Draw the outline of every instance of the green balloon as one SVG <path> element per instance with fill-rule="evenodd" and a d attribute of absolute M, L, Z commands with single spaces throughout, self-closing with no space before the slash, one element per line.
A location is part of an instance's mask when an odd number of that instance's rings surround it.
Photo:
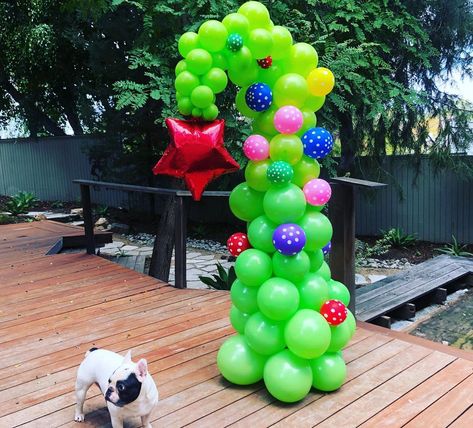
<path fill-rule="evenodd" d="M 321 277 L 327 281 L 330 281 L 331 279 L 331 273 L 329 265 L 324 261 L 322 264 L 322 265 L 319 270 L 314 273 L 316 273 L 321 276 Z"/>
<path fill-rule="evenodd" d="M 213 67 L 207 73 L 202 76 L 202 83 L 210 87 L 213 93 L 217 94 L 223 92 L 227 85 L 228 81 L 226 73 L 222 69 Z"/>
<path fill-rule="evenodd" d="M 191 73 L 198 75 L 202 75 L 208 72 L 212 66 L 212 58 L 209 52 L 204 49 L 196 48 L 189 52 L 186 58 L 187 68 Z"/>
<path fill-rule="evenodd" d="M 254 64 L 252 55 L 250 50 L 244 45 L 241 49 L 236 52 L 226 52 L 226 55 L 228 63 L 229 70 L 238 70 L 243 71 L 249 68 Z"/>
<path fill-rule="evenodd" d="M 178 43 L 178 50 L 182 57 L 186 58 L 189 52 L 195 49 L 199 46 L 199 39 L 198 35 L 194 32 L 186 32 L 180 36 Z"/>
<path fill-rule="evenodd" d="M 179 112 L 183 115 L 189 115 L 192 113 L 193 105 L 189 97 L 183 97 L 177 102 Z"/>
<path fill-rule="evenodd" d="M 199 108 L 204 109 L 210 106 L 213 102 L 213 97 L 214 95 L 211 89 L 207 86 L 203 85 L 200 85 L 193 89 L 190 97 L 191 101 L 195 106 Z"/>
<path fill-rule="evenodd" d="M 276 229 L 277 225 L 272 222 L 265 215 L 255 218 L 249 225 L 248 230 L 248 238 L 250 243 L 253 247 L 257 249 L 268 253 L 272 253 L 276 250 L 272 241 L 273 234 L 275 229 Z"/>
<path fill-rule="evenodd" d="M 198 31 L 199 41 L 202 46 L 203 47 L 210 52 L 216 52 L 222 50 L 225 46 L 228 35 L 228 32 L 226 28 L 221 22 L 214 20 L 210 20 L 203 23 L 200 27 Z"/>
<path fill-rule="evenodd" d="M 264 382 L 269 392 L 277 399 L 284 402 L 291 403 L 301 400 L 309 393 L 312 385 L 312 371 L 310 367 L 309 361 L 298 357 L 288 350 L 284 350 L 269 358 L 264 368 Z"/>
<path fill-rule="evenodd" d="M 330 343 L 331 333 L 329 325 L 321 314 L 314 310 L 308 309 L 301 309 L 287 322 L 285 330 L 285 338 L 288 348 L 299 357 L 309 359 L 316 358 L 325 353 Z"/>
<path fill-rule="evenodd" d="M 304 230 L 306 234 L 306 242 L 305 249 L 309 251 L 314 251 L 322 248 L 331 240 L 333 232 L 332 226 L 329 220 L 326 216 L 319 212 L 313 211 L 315 212 L 308 211 L 304 215 L 298 222 L 298 223 Z"/>
<path fill-rule="evenodd" d="M 338 281 L 332 279 L 328 281 L 329 289 L 329 298 L 333 300 L 337 300 L 341 301 L 344 305 L 348 307 L 350 300 L 350 293 L 347 287 L 342 283 Z"/>
<path fill-rule="evenodd" d="M 258 73 L 257 65 L 253 64 L 243 69 L 235 69 L 233 68 L 228 70 L 228 75 L 230 79 L 235 85 L 243 87 L 243 86 L 247 86 L 253 83 L 256 80 Z"/>
<path fill-rule="evenodd" d="M 305 134 L 303 133 L 307 132 L 310 129 L 316 127 L 317 121 L 317 119 L 315 113 L 309 109 L 305 108 L 304 107 L 301 111 L 303 115 L 303 124 L 299 131 L 295 134 L 301 137 Z"/>
<path fill-rule="evenodd" d="M 310 261 L 308 256 L 303 250 L 294 256 L 287 256 L 278 252 L 274 253 L 272 259 L 274 272 L 276 276 L 295 282 L 302 281 L 305 275 L 309 273 L 310 265 Z"/>
<path fill-rule="evenodd" d="M 268 85 L 272 88 L 275 84 L 277 80 L 281 77 L 283 73 L 283 69 L 281 65 L 274 62 L 269 68 L 264 68 L 258 67 L 258 71 L 257 82 L 264 83 Z"/>
<path fill-rule="evenodd" d="M 310 272 L 315 272 L 319 270 L 321 268 L 324 261 L 324 255 L 322 250 L 321 249 L 313 252 L 307 252 L 308 255 L 310 260 Z"/>
<path fill-rule="evenodd" d="M 281 107 L 288 105 L 293 105 L 299 108 L 303 106 L 308 96 L 308 86 L 306 80 L 301 75 L 294 73 L 288 73 L 281 76 L 275 83 L 273 91 L 273 102 L 276 106 Z"/>
<path fill-rule="evenodd" d="M 306 78 L 311 71 L 317 67 L 318 61 L 318 56 L 316 50 L 310 45 L 306 43 L 297 43 L 292 45 L 290 49 L 289 54 L 287 72 L 297 73 Z"/>
<path fill-rule="evenodd" d="M 195 107 L 192 110 L 191 115 L 194 117 L 202 117 L 203 111 L 202 113 L 202 109 Z"/>
<path fill-rule="evenodd" d="M 259 114 L 256 118 L 253 123 L 253 130 L 258 133 L 273 136 L 278 133 L 274 126 L 274 116 L 277 110 L 278 109 L 272 106 L 267 110 Z"/>
<path fill-rule="evenodd" d="M 307 109 L 311 111 L 316 112 L 321 109 L 325 101 L 325 96 L 317 96 L 309 95 L 305 102 L 304 107 L 304 109 Z"/>
<path fill-rule="evenodd" d="M 293 170 L 290 164 L 286 162 L 282 161 L 276 161 L 271 164 L 268 168 L 267 173 L 267 178 L 271 184 L 276 185 L 274 186 L 286 185 L 290 183 L 293 176 Z"/>
<path fill-rule="evenodd" d="M 320 276 L 313 273 L 309 273 L 299 282 L 297 284 L 300 296 L 300 308 L 309 309 L 319 311 L 321 307 L 329 298 L 329 288 L 327 282 Z"/>
<path fill-rule="evenodd" d="M 284 161 L 292 165 L 297 164 L 301 160 L 303 153 L 303 145 L 300 138 L 295 135 L 279 134 L 271 139 L 270 146 L 270 156 L 273 161 Z"/>
<path fill-rule="evenodd" d="M 349 342 L 352 336 L 351 325 L 346 321 L 336 326 L 330 326 L 331 332 L 331 339 L 330 344 L 328 348 L 328 352 L 337 352 L 343 349 Z"/>
<path fill-rule="evenodd" d="M 235 384 L 242 385 L 248 385 L 260 381 L 263 377 L 264 368 L 267 358 L 253 351 L 246 342 L 244 337 L 240 335 L 236 335 L 226 340 L 220 348 L 217 357 L 217 365 L 222 375 L 229 381 Z"/>
<path fill-rule="evenodd" d="M 213 53 L 211 54 L 212 58 L 212 66 L 216 68 L 219 68 L 223 70 L 227 70 L 228 66 L 228 64 L 227 60 L 223 54 L 221 53 Z"/>
<path fill-rule="evenodd" d="M 302 188 L 303 188 L 306 183 L 311 180 L 319 177 L 320 171 L 320 166 L 317 160 L 311 158 L 305 155 L 303 155 L 299 162 L 296 163 L 293 167 L 294 171 L 294 175 L 292 181 L 293 183 Z"/>
<path fill-rule="evenodd" d="M 236 279 L 233 283 L 231 287 L 230 294 L 233 305 L 242 312 L 249 314 L 255 313 L 258 309 L 257 302 L 257 289 L 250 287 L 246 286 L 240 279 Z"/>
<path fill-rule="evenodd" d="M 244 15 L 237 13 L 231 13 L 226 16 L 222 21 L 223 25 L 227 28 L 228 34 L 236 33 L 243 37 L 244 39 L 248 37 L 249 31 L 249 23 L 248 19 Z"/>
<path fill-rule="evenodd" d="M 244 221 L 250 221 L 263 214 L 264 214 L 263 203 L 264 194 L 253 190 L 245 181 L 234 188 L 230 195 L 229 202 L 230 208 L 233 214 L 238 218 Z"/>
<path fill-rule="evenodd" d="M 258 287 L 271 277 L 272 273 L 272 262 L 270 257 L 263 251 L 255 249 L 249 249 L 242 252 L 237 258 L 235 264 L 235 271 L 238 279 L 250 287 Z M 246 310 L 245 312 L 251 312 Z"/>
<path fill-rule="evenodd" d="M 271 183 L 268 181 L 267 174 L 268 168 L 270 164 L 270 160 L 264 160 L 262 161 L 249 161 L 245 170 L 245 179 L 249 186 L 255 190 L 260 192 L 264 192 L 269 189 Z"/>
<path fill-rule="evenodd" d="M 177 76 L 182 72 L 186 70 L 187 70 L 187 64 L 185 60 L 180 60 L 177 64 L 175 68 L 175 75 Z"/>
<path fill-rule="evenodd" d="M 236 306 L 232 305 L 231 309 L 230 310 L 230 321 L 233 327 L 238 333 L 243 334 L 244 334 L 245 326 L 247 322 L 251 315 L 251 314 L 240 311 Z"/>
<path fill-rule="evenodd" d="M 250 118 L 254 118 L 258 116 L 260 112 L 257 112 L 249 108 L 246 102 L 245 96 L 247 88 L 248 87 L 242 87 L 238 92 L 236 96 L 235 103 L 238 110 L 242 115 Z"/>
<path fill-rule="evenodd" d="M 204 119 L 208 121 L 212 121 L 216 119 L 218 115 L 219 111 L 218 107 L 214 104 L 211 104 L 211 105 L 205 108 L 202 115 Z"/>
<path fill-rule="evenodd" d="M 258 290 L 257 299 L 258 307 L 263 314 L 270 319 L 276 321 L 281 321 L 286 320 L 292 316 L 297 310 L 299 303 L 299 293 L 296 286 L 291 282 L 283 278 L 273 277 L 264 282 Z"/>
<path fill-rule="evenodd" d="M 347 317 L 345 321 L 346 322 L 347 322 L 350 327 L 351 335 L 353 336 L 356 330 L 356 320 L 352 312 L 348 309 L 347 310 Z"/>
<path fill-rule="evenodd" d="M 337 390 L 341 387 L 345 380 L 347 372 L 346 365 L 342 357 L 335 353 L 328 353 L 310 361 L 313 377 L 313 387 L 321 391 L 328 392 Z"/>
<path fill-rule="evenodd" d="M 271 355 L 284 349 L 285 348 L 284 333 L 284 328 L 282 323 L 275 322 L 266 317 L 260 312 L 255 312 L 249 319 L 245 327 L 245 337 L 251 348 L 260 354 L 265 355 Z"/>
<path fill-rule="evenodd" d="M 306 203 L 304 194 L 300 188 L 293 184 L 289 184 L 281 187 L 273 187 L 268 190 L 264 196 L 263 202 L 264 212 L 270 220 L 278 224 L 295 222 L 301 218 L 304 214 Z"/>
<path fill-rule="evenodd" d="M 176 78 L 175 83 L 175 88 L 181 95 L 186 96 L 190 96 L 191 92 L 198 86 L 200 82 L 198 77 L 192 73 L 186 70 L 181 72 Z"/>
<path fill-rule="evenodd" d="M 265 6 L 261 3 L 256 1 L 248 1 L 238 8 L 238 13 L 245 16 L 249 22 L 250 28 L 258 28 L 265 27 L 270 25 L 270 19 L 269 12 Z"/>
<path fill-rule="evenodd" d="M 289 55 L 293 40 L 291 34 L 287 28 L 280 26 L 276 26 L 272 29 L 271 33 L 273 41 L 273 49 L 272 56 L 273 60 L 283 59 Z"/>
<path fill-rule="evenodd" d="M 254 58 L 259 59 L 265 58 L 271 54 L 273 46 L 273 43 L 271 33 L 267 30 L 261 28 L 257 28 L 250 31 L 248 42 L 248 46 Z"/>

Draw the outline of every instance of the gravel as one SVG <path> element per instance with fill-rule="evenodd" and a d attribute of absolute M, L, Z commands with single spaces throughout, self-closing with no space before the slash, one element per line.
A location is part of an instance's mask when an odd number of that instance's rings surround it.
<path fill-rule="evenodd" d="M 409 268 L 413 266 L 407 259 L 403 258 L 398 260 L 394 259 L 383 260 L 372 258 L 368 258 L 362 260 L 357 263 L 359 267 L 377 268 L 390 269 L 405 269 Z"/>

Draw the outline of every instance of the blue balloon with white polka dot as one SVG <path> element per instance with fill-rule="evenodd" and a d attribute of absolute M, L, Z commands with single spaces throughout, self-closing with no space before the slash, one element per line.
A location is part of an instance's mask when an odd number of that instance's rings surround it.
<path fill-rule="evenodd" d="M 271 106 L 273 97 L 271 89 L 269 85 L 262 83 L 257 83 L 250 85 L 247 90 L 245 95 L 245 99 L 247 104 L 249 108 L 255 111 L 259 112 L 267 110 Z"/>
<path fill-rule="evenodd" d="M 290 256 L 295 255 L 302 251 L 306 243 L 306 236 L 303 228 L 296 224 L 292 224 L 283 224 L 276 228 L 273 234 L 273 244 L 278 252 L 282 253 L 281 254 Z"/>
<path fill-rule="evenodd" d="M 322 248 L 323 254 L 324 256 L 329 254 L 331 250 L 331 241 L 330 241 Z"/>
<path fill-rule="evenodd" d="M 304 150 L 304 154 L 312 158 L 319 160 L 324 158 L 332 151 L 334 142 L 331 134 L 325 129 L 321 127 L 314 127 L 316 128 L 311 128 L 303 134 L 302 139 L 303 146 Z"/>

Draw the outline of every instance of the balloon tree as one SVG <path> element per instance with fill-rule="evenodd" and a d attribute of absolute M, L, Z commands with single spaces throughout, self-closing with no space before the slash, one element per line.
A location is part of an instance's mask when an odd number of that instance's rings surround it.
<path fill-rule="evenodd" d="M 350 294 L 343 284 L 333 279 L 323 255 L 331 250 L 332 225 L 322 211 L 332 195 L 329 183 L 319 177 L 321 160 L 332 151 L 333 138 L 329 131 L 317 125 L 316 114 L 336 83 L 332 71 L 319 66 L 317 51 L 307 43 L 295 43 L 289 30 L 272 22 L 267 8 L 259 2 L 249 1 L 221 21 L 211 20 L 202 23 L 197 33 L 188 32 L 179 37 L 178 48 L 183 58 L 176 66 L 176 99 L 180 113 L 192 119 L 177 123 L 187 131 L 176 140 L 175 126 L 170 128 L 175 147 L 155 165 L 155 173 L 169 173 L 193 180 L 207 174 L 199 186 L 201 191 L 209 178 L 233 169 L 235 165 L 223 147 L 222 137 L 212 139 L 205 131 L 219 123 L 216 96 L 225 89 L 229 80 L 239 87 L 235 103 L 242 117 L 252 121 L 252 134 L 244 141 L 242 149 L 249 160 L 245 170 L 245 181 L 234 188 L 228 202 L 234 215 L 247 223 L 247 231 L 235 233 L 228 240 L 228 250 L 236 257 L 235 268 L 237 278 L 231 288 L 230 321 L 237 333 L 224 342 L 217 355 L 218 369 L 227 380 L 238 385 L 247 385 L 263 380 L 269 392 L 278 400 L 291 403 L 303 399 L 313 387 L 322 391 L 337 390 L 345 381 L 346 369 L 342 351 L 355 332 L 355 318 L 348 308 Z M 207 143 L 204 149 L 195 145 L 203 141 Z"/>

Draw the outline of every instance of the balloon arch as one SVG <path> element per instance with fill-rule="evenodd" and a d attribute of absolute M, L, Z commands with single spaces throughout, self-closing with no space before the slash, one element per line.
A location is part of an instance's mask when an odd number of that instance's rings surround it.
<path fill-rule="evenodd" d="M 175 85 L 178 109 L 183 116 L 191 116 L 192 120 L 167 119 L 172 141 L 153 172 L 183 177 L 197 200 L 210 179 L 239 167 L 223 147 L 223 121 L 217 119 L 216 95 L 225 90 L 229 79 L 240 88 L 235 101 L 241 115 L 251 119 L 253 134 L 243 143 L 243 151 L 249 161 L 245 171 L 245 181 L 233 190 L 230 197 L 230 207 L 235 216 L 248 223 L 247 233 L 236 233 L 228 239 L 228 249 L 236 258 L 235 267 L 237 280 L 232 284 L 230 321 L 238 334 L 225 341 L 218 352 L 217 361 L 221 374 L 232 383 L 246 385 L 263 380 L 269 392 L 280 401 L 293 402 L 303 399 L 313 387 L 322 391 L 334 391 L 342 385 L 346 376 L 346 367 L 341 350 L 347 345 L 355 330 L 355 319 L 347 307 L 351 296 L 344 285 L 332 279 L 324 254 L 329 251 L 332 232 L 331 223 L 321 211 L 332 195 L 330 185 L 319 177 L 320 167 L 318 161 L 330 153 L 334 144 L 331 134 L 317 124 L 315 112 L 323 106 L 326 96 L 334 87 L 334 76 L 328 68 L 318 67 L 317 51 L 308 43 L 294 43 L 288 28 L 273 24 L 265 5 L 250 0 L 221 21 L 210 20 L 203 23 L 197 33 L 187 32 L 180 37 L 178 47 L 183 59 L 177 64 Z"/>

